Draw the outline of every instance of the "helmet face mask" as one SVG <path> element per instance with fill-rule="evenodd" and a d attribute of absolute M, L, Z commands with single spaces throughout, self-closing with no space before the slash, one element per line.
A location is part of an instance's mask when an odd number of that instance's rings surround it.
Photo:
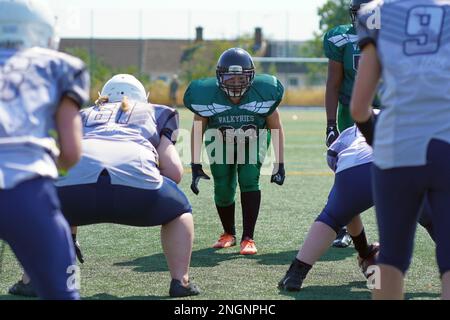
<path fill-rule="evenodd" d="M 57 50 L 59 46 L 59 39 L 56 30 L 56 18 L 48 7 L 43 2 L 35 0 L 0 0 L 0 47 L 10 49 L 25 49 L 33 47 L 42 47 Z"/>
<path fill-rule="evenodd" d="M 238 48 L 233 48 L 224 52 L 220 58 L 217 66 L 216 73 L 219 88 L 230 98 L 242 98 L 248 90 L 252 84 L 255 76 L 255 69 L 252 58 L 245 50 Z"/>

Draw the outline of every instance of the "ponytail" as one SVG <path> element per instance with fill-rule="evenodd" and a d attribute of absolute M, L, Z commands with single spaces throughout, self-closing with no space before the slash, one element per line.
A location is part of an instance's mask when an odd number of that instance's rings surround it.
<path fill-rule="evenodd" d="M 121 108 L 123 112 L 128 112 L 131 108 L 129 101 L 127 96 L 124 96 L 121 103 Z"/>
<path fill-rule="evenodd" d="M 109 102 L 109 97 L 107 96 L 99 96 L 99 98 L 95 101 L 95 105 L 98 107 L 102 106 L 104 104 Z"/>
<path fill-rule="evenodd" d="M 121 110 L 124 112 L 128 112 L 131 108 L 129 101 L 127 96 L 123 96 L 121 104 Z M 99 96 L 99 98 L 95 101 L 95 105 L 98 107 L 100 107 L 104 104 L 108 103 L 109 101 L 109 97 L 107 96 Z"/>

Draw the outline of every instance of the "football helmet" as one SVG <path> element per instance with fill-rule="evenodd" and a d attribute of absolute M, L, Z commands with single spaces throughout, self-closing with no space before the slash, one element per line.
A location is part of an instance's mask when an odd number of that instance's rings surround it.
<path fill-rule="evenodd" d="M 0 47 L 18 49 L 25 49 L 33 47 L 42 47 L 57 50 L 59 46 L 59 39 L 56 30 L 56 18 L 52 13 L 49 7 L 39 0 L 0 0 Z"/>
<path fill-rule="evenodd" d="M 361 7 L 361 5 L 371 2 L 373 0 L 352 0 L 349 5 L 349 11 L 351 19 L 353 25 L 356 26 L 357 14 L 359 10 Z"/>
<path fill-rule="evenodd" d="M 225 51 L 220 57 L 217 65 L 216 74 L 218 82 L 218 86 L 223 90 L 228 97 L 241 98 L 248 90 L 254 81 L 255 73 L 255 67 L 252 58 L 248 52 L 240 48 L 232 48 Z M 229 81 L 234 79 L 234 81 Z"/>
<path fill-rule="evenodd" d="M 148 95 L 142 83 L 137 79 L 133 76 L 128 74 L 118 74 L 111 78 L 104 86 L 100 94 L 102 98 L 103 97 L 108 97 L 108 102 L 114 103 L 123 101 L 124 95 L 131 100 L 139 102 L 148 103 Z"/>

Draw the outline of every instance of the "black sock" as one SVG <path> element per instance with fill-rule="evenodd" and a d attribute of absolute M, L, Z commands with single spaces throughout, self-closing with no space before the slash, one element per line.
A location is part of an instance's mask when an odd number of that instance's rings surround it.
<path fill-rule="evenodd" d="M 365 258 L 370 254 L 369 245 L 366 237 L 365 230 L 363 229 L 360 235 L 359 235 L 355 237 L 351 236 L 354 243 L 355 248 L 361 258 Z"/>
<path fill-rule="evenodd" d="M 74 242 L 76 242 L 77 236 L 76 232 L 75 234 L 72 234 L 72 238 Z"/>
<path fill-rule="evenodd" d="M 251 192 L 241 193 L 241 198 L 243 218 L 243 232 L 242 241 L 246 238 L 254 239 L 254 232 L 259 213 L 261 201 L 261 191 Z"/>
<path fill-rule="evenodd" d="M 303 276 L 306 277 L 309 272 L 312 268 L 312 265 L 310 265 L 296 258 L 293 263 L 293 264 L 296 268 L 300 269 Z"/>
<path fill-rule="evenodd" d="M 235 223 L 235 203 L 233 203 L 233 204 L 227 207 L 222 207 L 216 206 L 223 228 L 225 233 L 229 234 L 234 235 L 236 234 Z"/>

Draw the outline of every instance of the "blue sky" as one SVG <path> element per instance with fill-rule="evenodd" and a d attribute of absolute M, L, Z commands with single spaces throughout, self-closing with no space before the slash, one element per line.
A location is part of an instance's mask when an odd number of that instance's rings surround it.
<path fill-rule="evenodd" d="M 62 37 L 88 37 L 93 33 L 95 37 L 137 38 L 141 35 L 146 38 L 175 38 L 179 39 L 194 38 L 196 26 L 204 26 L 204 35 L 206 39 L 227 38 L 234 38 L 239 34 L 253 34 L 254 28 L 258 26 L 263 28 L 264 35 L 269 38 L 279 40 L 305 40 L 311 38 L 314 31 L 318 30 L 318 23 L 317 8 L 327 1 L 325 0 L 213 0 L 128 0 L 122 1 L 100 0 L 46 0 L 50 5 L 59 19 L 60 33 Z"/>

